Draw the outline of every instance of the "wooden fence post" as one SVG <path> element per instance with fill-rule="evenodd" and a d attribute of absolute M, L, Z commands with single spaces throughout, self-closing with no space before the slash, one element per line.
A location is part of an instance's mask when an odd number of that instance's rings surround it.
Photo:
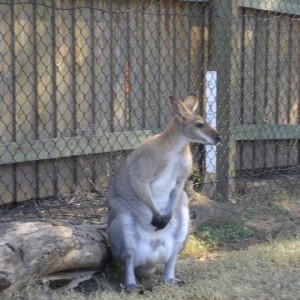
<path fill-rule="evenodd" d="M 215 198 L 219 200 L 227 200 L 231 198 L 235 189 L 235 156 L 236 148 L 234 135 L 236 114 L 235 110 L 238 97 L 237 90 L 239 77 L 238 46 L 238 42 L 240 38 L 239 27 L 239 0 L 211 0 L 211 19 L 210 23 L 211 27 L 210 42 L 210 71 L 217 71 L 217 128 L 223 138 L 222 142 L 217 148 L 217 175 L 216 194 Z"/>

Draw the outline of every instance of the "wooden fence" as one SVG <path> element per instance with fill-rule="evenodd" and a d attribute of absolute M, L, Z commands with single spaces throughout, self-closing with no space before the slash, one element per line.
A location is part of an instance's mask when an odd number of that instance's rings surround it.
<path fill-rule="evenodd" d="M 113 171 L 115 157 L 111 152 L 130 150 L 146 137 L 163 127 L 171 114 L 167 103 L 169 95 L 185 96 L 189 90 L 203 90 L 203 80 L 208 44 L 207 34 L 208 20 L 206 16 L 207 6 L 200 3 L 182 3 L 169 5 L 169 1 L 161 1 L 154 4 L 150 1 L 49 1 L 34 1 L 22 5 L 22 1 L 7 1 L 7 5 L 0 4 L 1 77 L 0 168 L 0 195 L 2 203 L 6 203 L 67 193 L 79 189 L 87 189 L 102 186 Z"/>
<path fill-rule="evenodd" d="M 73 1 L 52 0 L 26 2 L 16 1 L 0 1 L 0 114 L 0 204 L 54 196 L 72 192 L 78 188 L 86 190 L 107 186 L 107 179 L 114 171 L 121 151 L 130 150 L 147 137 L 162 129 L 171 115 L 167 102 L 169 95 L 183 97 L 191 90 L 199 92 L 202 113 L 205 104 L 204 87 L 205 72 L 210 69 L 218 71 L 218 126 L 225 139 L 219 148 L 218 163 L 219 191 L 227 197 L 234 192 L 234 181 L 237 175 L 246 172 L 254 174 L 262 170 L 299 166 L 299 58 L 300 12 L 298 7 L 292 4 L 271 6 L 265 1 L 244 1 L 234 6 L 232 0 L 213 1 L 105 1 L 101 0 Z M 225 26 L 220 26 L 220 21 L 225 22 Z"/>

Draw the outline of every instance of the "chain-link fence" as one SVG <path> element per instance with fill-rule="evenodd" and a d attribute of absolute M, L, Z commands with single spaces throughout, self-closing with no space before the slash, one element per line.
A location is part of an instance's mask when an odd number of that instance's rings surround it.
<path fill-rule="evenodd" d="M 283 191 L 286 195 L 296 193 L 300 180 L 300 99 L 300 6 L 299 1 L 219 0 L 204 1 L 130 0 L 123 1 L 105 0 L 68 1 L 56 0 L 0 1 L 0 181 L 0 220 L 43 217 L 81 218 L 87 220 L 97 219 L 105 209 L 106 190 L 110 177 L 129 152 L 144 139 L 162 130 L 171 116 L 168 101 L 170 94 L 183 99 L 190 90 L 198 93 L 200 113 L 216 124 L 224 139 L 217 148 L 197 146 L 193 147 L 195 165 L 192 179 L 196 189 L 217 200 L 225 200 L 250 195 L 263 198 Z"/>

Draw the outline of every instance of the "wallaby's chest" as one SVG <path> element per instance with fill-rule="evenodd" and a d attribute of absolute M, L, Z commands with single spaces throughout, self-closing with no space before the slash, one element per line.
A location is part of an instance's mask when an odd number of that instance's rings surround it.
<path fill-rule="evenodd" d="M 154 204 L 161 214 L 164 214 L 164 209 L 168 206 L 170 195 L 173 189 L 175 189 L 179 181 L 185 181 L 189 175 L 191 171 L 192 165 L 192 159 L 190 155 L 185 156 L 184 158 L 174 155 L 168 160 L 163 169 L 159 172 L 157 176 L 150 185 L 150 187 L 154 203 Z"/>

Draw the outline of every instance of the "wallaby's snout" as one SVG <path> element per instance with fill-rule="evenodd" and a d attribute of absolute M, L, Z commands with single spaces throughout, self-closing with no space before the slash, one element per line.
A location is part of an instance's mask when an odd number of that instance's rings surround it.
<path fill-rule="evenodd" d="M 213 129 L 212 130 L 214 131 L 214 135 L 213 133 L 210 137 L 212 141 L 212 145 L 216 145 L 220 143 L 222 139 L 222 138 L 219 134 L 218 132 Z"/>

